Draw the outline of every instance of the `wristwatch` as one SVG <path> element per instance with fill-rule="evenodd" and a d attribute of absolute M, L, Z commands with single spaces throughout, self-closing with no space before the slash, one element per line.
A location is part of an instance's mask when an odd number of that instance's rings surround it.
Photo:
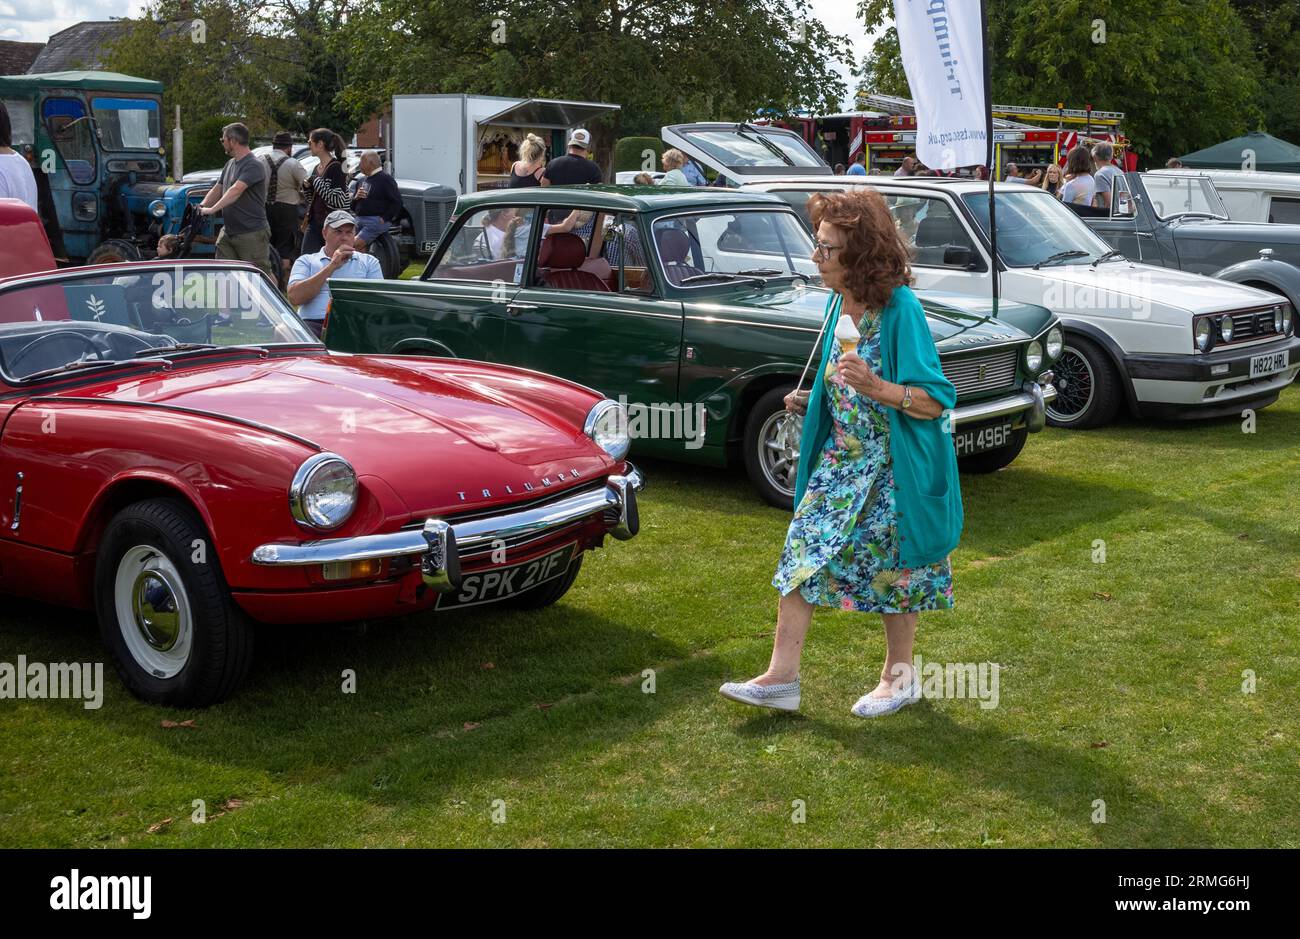
<path fill-rule="evenodd" d="M 905 410 L 910 408 L 912 405 L 912 389 L 907 386 L 903 386 L 903 396 L 901 402 L 901 408 Z"/>

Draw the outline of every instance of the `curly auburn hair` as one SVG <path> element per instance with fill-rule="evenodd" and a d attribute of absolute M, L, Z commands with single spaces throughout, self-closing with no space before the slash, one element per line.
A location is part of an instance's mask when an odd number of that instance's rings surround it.
<path fill-rule="evenodd" d="M 882 196 L 870 187 L 853 187 L 848 191 L 816 194 L 808 202 L 808 212 L 814 231 L 824 222 L 845 232 L 845 244 L 838 259 L 844 270 L 844 291 L 873 310 L 883 309 L 897 286 L 912 284 L 908 249 L 899 235 L 895 222 Z"/>

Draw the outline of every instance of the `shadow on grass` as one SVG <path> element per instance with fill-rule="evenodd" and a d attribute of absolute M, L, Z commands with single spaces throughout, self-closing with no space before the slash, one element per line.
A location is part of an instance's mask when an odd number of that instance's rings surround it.
<path fill-rule="evenodd" d="M 1106 758 L 1096 753 L 1036 742 L 1007 734 L 991 726 L 976 727 L 955 723 L 942 707 L 925 699 L 892 716 L 861 721 L 848 726 L 801 716 L 754 716 L 736 728 L 736 733 L 759 740 L 782 734 L 811 732 L 835 742 L 871 766 L 924 767 L 960 778 L 958 785 L 975 790 L 999 789 L 1020 801 L 1043 806 L 1064 823 L 1090 827 L 1097 846 L 1213 847 L 1211 831 L 1199 820 L 1162 805 L 1159 794 L 1136 785 L 1115 769 L 1104 765 Z M 1106 802 L 1107 823 L 1092 825 L 1093 800 Z"/>
<path fill-rule="evenodd" d="M 344 773 L 357 764 L 378 760 L 415 742 L 466 737 L 466 722 L 487 727 L 496 719 L 519 714 L 542 714 L 542 707 L 615 685 L 617 679 L 640 682 L 639 672 L 649 664 L 686 659 L 689 650 L 646 629 L 625 625 L 564 602 L 543 611 L 478 610 L 335 626 L 257 627 L 254 668 L 232 699 L 205 709 L 176 709 L 149 705 L 134 699 L 119 681 L 90 614 L 16 600 L 8 608 L 0 659 L 54 662 L 105 662 L 104 706 L 99 710 L 85 710 L 71 702 L 53 702 L 66 731 L 74 734 L 79 721 L 92 722 L 119 737 L 139 736 L 184 758 L 256 770 L 289 780 L 311 782 Z M 196 719 L 194 731 L 163 730 L 161 720 Z M 356 673 L 356 693 L 343 694 L 344 669 Z"/>

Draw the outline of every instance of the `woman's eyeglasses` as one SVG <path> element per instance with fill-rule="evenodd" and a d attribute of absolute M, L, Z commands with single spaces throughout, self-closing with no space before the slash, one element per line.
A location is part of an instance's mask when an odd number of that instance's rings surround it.
<path fill-rule="evenodd" d="M 831 259 L 831 253 L 835 250 L 842 248 L 844 246 L 823 242 L 819 240 L 814 240 L 814 246 L 818 255 L 822 260 L 827 261 Z"/>

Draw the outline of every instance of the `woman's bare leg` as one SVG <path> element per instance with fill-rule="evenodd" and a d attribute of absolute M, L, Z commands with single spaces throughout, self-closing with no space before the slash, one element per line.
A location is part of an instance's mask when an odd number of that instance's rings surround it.
<path fill-rule="evenodd" d="M 789 682 L 798 677 L 803 644 L 812 619 L 814 607 L 804 599 L 799 590 L 795 588 L 779 599 L 778 616 L 774 646 L 768 670 L 753 681 L 762 686 Z"/>
<path fill-rule="evenodd" d="M 871 693 L 871 697 L 890 697 L 910 684 L 912 668 L 914 638 L 918 620 L 918 613 L 883 614 L 887 645 L 887 655 L 880 682 Z"/>

